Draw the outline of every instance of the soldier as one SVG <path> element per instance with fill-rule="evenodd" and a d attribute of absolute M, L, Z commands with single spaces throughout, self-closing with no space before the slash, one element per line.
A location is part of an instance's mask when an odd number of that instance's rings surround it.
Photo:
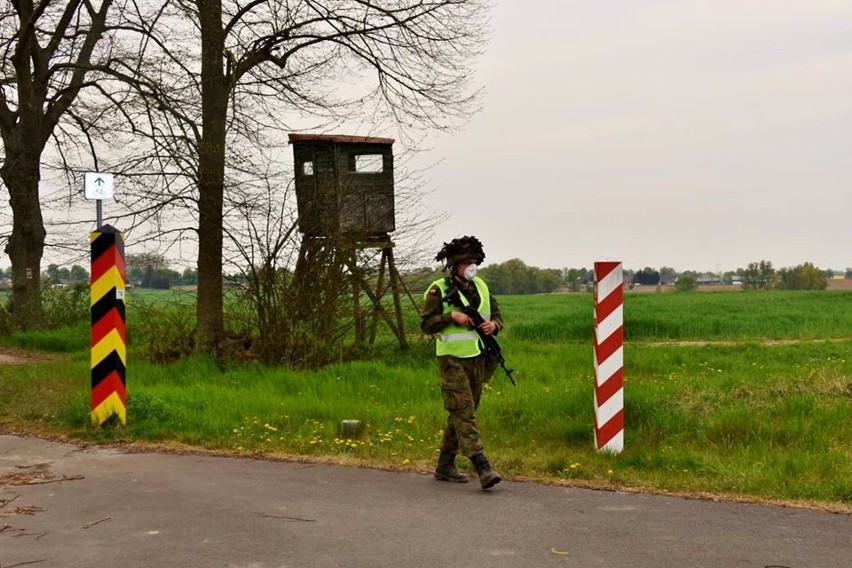
<path fill-rule="evenodd" d="M 434 259 L 449 269 L 449 275 L 432 283 L 425 293 L 425 303 L 421 316 L 421 329 L 424 333 L 437 335 L 436 344 L 437 361 L 441 380 L 443 403 L 448 415 L 434 477 L 438 480 L 465 483 L 469 479 L 457 470 L 455 463 L 456 454 L 460 452 L 471 460 L 477 473 L 483 490 L 490 488 L 502 480 L 499 474 L 492 469 L 484 453 L 476 418 L 483 386 L 492 376 L 498 362 L 486 354 L 470 317 L 460 311 L 463 306 L 471 306 L 477 309 L 485 321 L 479 326 L 484 335 L 497 334 L 503 325 L 497 301 L 490 293 L 484 280 L 476 276 L 477 266 L 482 263 L 485 257 L 481 242 L 473 236 L 464 236 L 445 244 Z"/>

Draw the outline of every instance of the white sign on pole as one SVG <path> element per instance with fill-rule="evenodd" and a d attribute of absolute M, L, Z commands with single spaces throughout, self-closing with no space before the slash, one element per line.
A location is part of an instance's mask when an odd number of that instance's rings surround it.
<path fill-rule="evenodd" d="M 86 172 L 84 179 L 84 194 L 86 199 L 93 200 L 112 199 L 114 194 L 113 185 L 113 176 L 111 173 L 91 172 Z"/>

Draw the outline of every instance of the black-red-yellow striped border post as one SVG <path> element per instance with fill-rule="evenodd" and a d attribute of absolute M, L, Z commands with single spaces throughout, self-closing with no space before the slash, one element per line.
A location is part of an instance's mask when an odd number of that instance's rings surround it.
<path fill-rule="evenodd" d="M 125 299 L 126 276 L 123 235 L 108 224 L 91 233 L 91 419 L 93 426 L 100 426 L 114 414 L 126 425 L 126 344 Z"/>

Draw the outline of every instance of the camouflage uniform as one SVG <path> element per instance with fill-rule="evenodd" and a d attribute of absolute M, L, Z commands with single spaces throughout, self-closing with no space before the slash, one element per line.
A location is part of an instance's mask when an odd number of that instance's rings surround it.
<path fill-rule="evenodd" d="M 499 363 L 493 358 L 481 353 L 477 356 L 466 358 L 444 355 L 437 357 L 441 383 L 444 407 L 449 413 L 440 449 L 453 454 L 460 453 L 469 458 L 482 451 L 483 447 L 476 421 L 476 410 L 479 405 L 483 385 L 489 381 Z M 421 330 L 428 334 L 434 334 L 439 332 L 452 322 L 449 306 L 443 304 L 441 290 L 436 286 L 431 286 L 426 295 L 426 300 L 421 315 Z M 472 284 L 456 280 L 455 284 L 466 297 L 472 306 L 479 306 L 480 300 L 477 290 Z M 497 332 L 504 327 L 496 298 L 490 294 L 490 305 L 491 321 L 497 325 Z"/>

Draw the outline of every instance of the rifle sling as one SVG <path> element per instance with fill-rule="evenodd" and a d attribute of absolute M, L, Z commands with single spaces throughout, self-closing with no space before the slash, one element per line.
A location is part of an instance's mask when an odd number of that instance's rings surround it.
<path fill-rule="evenodd" d="M 455 281 L 450 275 L 445 278 L 445 283 L 447 286 L 447 292 L 443 301 L 447 302 L 460 309 L 464 309 L 465 307 L 459 295 L 464 294 L 469 303 L 470 306 L 474 306 L 472 299 L 468 293 L 457 286 Z M 476 293 L 477 300 L 476 304 L 478 305 L 481 300 Z"/>

